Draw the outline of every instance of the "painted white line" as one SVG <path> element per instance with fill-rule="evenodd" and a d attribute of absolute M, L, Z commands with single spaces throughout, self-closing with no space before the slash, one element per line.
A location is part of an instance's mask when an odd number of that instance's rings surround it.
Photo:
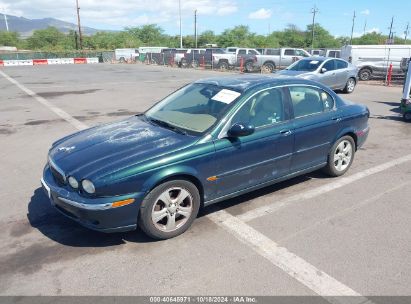
<path fill-rule="evenodd" d="M 399 190 L 411 184 L 411 181 L 406 181 L 396 186 L 371 197 L 367 199 L 348 208 L 339 211 L 331 216 L 322 219 L 316 222 L 309 226 L 304 227 L 304 228 L 293 233 L 279 240 L 282 242 L 290 239 L 295 237 L 295 236 L 308 231 L 321 225 L 329 222 L 340 217 L 357 210 L 363 207 L 380 199 L 386 195 Z"/>
<path fill-rule="evenodd" d="M 43 105 L 60 117 L 65 120 L 76 128 L 76 129 L 81 130 L 88 128 L 88 126 L 80 121 L 76 119 L 69 114 L 63 110 L 57 107 L 42 97 L 38 95 L 34 92 L 18 82 L 14 79 L 9 76 L 2 71 L 0 71 L 0 75 L 1 75 L 13 84 L 15 85 L 23 91 L 28 95 L 32 97 L 41 104 Z"/>
<path fill-rule="evenodd" d="M 231 215 L 223 210 L 219 211 L 206 216 L 219 226 L 223 228 L 240 241 L 250 247 L 256 252 L 263 257 L 295 279 L 319 295 L 323 297 L 329 302 L 334 304 L 347 303 L 347 299 L 338 297 L 345 296 L 354 296 L 355 298 L 350 299 L 350 303 L 373 303 L 347 286 L 333 278 L 324 272 L 315 267 L 293 253 L 282 247 L 261 233 L 251 227 L 239 219 Z"/>
<path fill-rule="evenodd" d="M 409 154 L 385 163 L 363 171 L 359 172 L 347 177 L 339 178 L 335 181 L 330 183 L 313 189 L 284 199 L 249 211 L 239 215 L 238 218 L 246 222 L 250 221 L 255 219 L 275 212 L 291 204 L 316 197 L 328 192 L 335 190 L 369 176 L 383 171 L 406 162 L 411 161 L 411 154 Z"/>

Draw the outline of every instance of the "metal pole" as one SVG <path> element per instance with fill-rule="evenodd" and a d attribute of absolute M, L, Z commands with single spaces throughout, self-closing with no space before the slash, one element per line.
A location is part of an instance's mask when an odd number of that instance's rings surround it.
<path fill-rule="evenodd" d="M 352 27 L 350 41 L 350 45 L 352 45 L 352 42 L 354 29 L 356 14 L 354 10 L 354 12 L 352 22 Z"/>
<path fill-rule="evenodd" d="M 195 48 L 197 48 L 197 40 L 198 42 L 197 35 L 197 8 L 194 12 L 194 30 L 195 44 Z"/>
<path fill-rule="evenodd" d="M 390 40 L 391 40 L 392 36 L 392 32 L 393 24 L 394 17 L 392 17 L 391 23 L 390 25 L 390 29 L 389 27 L 390 31 L 388 37 L 388 43 L 386 44 L 392 44 Z"/>
<path fill-rule="evenodd" d="M 78 0 L 76 0 L 76 5 L 77 15 L 78 23 L 79 39 L 79 44 L 81 50 L 83 47 L 83 40 L 81 28 L 80 17 L 80 8 L 78 2 Z"/>
<path fill-rule="evenodd" d="M 181 11 L 181 0 L 179 0 L 179 20 L 180 36 L 180 48 L 183 48 L 182 33 L 182 26 Z"/>
<path fill-rule="evenodd" d="M 409 30 L 409 23 L 407 23 L 407 26 L 405 32 L 404 31 L 405 36 L 404 40 L 404 44 L 406 44 L 407 40 L 407 38 Z"/>
<path fill-rule="evenodd" d="M 5 10 L 5 8 L 3 13 L 6 27 L 7 32 L 9 32 L 9 29 L 7 17 Z"/>
<path fill-rule="evenodd" d="M 365 20 L 364 28 L 364 32 L 363 35 L 367 34 L 366 33 L 367 20 Z"/>
<path fill-rule="evenodd" d="M 316 12 L 317 14 L 318 10 L 315 5 L 314 7 L 311 11 L 312 15 L 313 13 L 312 26 L 312 36 L 311 47 L 313 50 L 314 46 L 313 47 L 314 39 L 314 34 L 315 20 Z"/>

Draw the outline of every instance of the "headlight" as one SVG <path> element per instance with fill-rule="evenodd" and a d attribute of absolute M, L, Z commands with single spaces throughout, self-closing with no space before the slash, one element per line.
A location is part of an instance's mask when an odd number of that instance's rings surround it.
<path fill-rule="evenodd" d="M 71 175 L 68 179 L 68 181 L 71 187 L 75 189 L 77 189 L 79 185 L 78 181 L 72 176 Z"/>
<path fill-rule="evenodd" d="M 95 193 L 95 188 L 92 182 L 88 180 L 83 180 L 82 183 L 82 187 L 87 193 L 91 194 Z"/>

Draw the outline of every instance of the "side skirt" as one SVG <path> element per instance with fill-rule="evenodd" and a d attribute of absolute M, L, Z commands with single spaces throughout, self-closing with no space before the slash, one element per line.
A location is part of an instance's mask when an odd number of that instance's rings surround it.
<path fill-rule="evenodd" d="M 231 198 L 239 196 L 243 194 L 263 188 L 283 181 L 293 178 L 297 176 L 309 173 L 320 169 L 326 166 L 327 163 L 323 163 L 319 165 L 318 165 L 302 170 L 292 173 L 264 183 L 258 184 L 254 186 L 240 190 L 224 196 L 208 201 L 204 202 L 204 207 L 223 201 Z"/>

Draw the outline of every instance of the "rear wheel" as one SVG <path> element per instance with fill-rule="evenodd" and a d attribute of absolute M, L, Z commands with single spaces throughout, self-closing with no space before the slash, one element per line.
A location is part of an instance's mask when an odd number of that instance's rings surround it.
<path fill-rule="evenodd" d="M 359 79 L 363 81 L 366 81 L 371 79 L 372 72 L 371 70 L 367 68 L 364 68 L 360 70 L 359 75 Z"/>
<path fill-rule="evenodd" d="M 348 136 L 343 136 L 333 145 L 328 156 L 328 160 L 327 165 L 324 169 L 324 172 L 331 176 L 335 177 L 340 176 L 346 173 L 350 167 L 354 159 L 355 149 L 355 143 L 352 137 Z"/>
<path fill-rule="evenodd" d="M 229 69 L 229 65 L 228 62 L 224 61 L 222 61 L 218 63 L 218 66 L 220 70 L 225 71 Z"/>
<path fill-rule="evenodd" d="M 156 239 L 166 239 L 174 237 L 181 234 L 187 230 L 197 216 L 200 205 L 200 198 L 198 190 L 191 182 L 184 180 L 176 180 L 163 183 L 156 187 L 146 196 L 141 205 L 138 223 L 141 229 L 149 236 Z"/>
<path fill-rule="evenodd" d="M 356 82 L 354 78 L 349 78 L 343 91 L 344 93 L 348 93 L 349 94 L 353 92 L 355 88 L 356 84 Z"/>
<path fill-rule="evenodd" d="M 262 72 L 267 73 L 272 73 L 275 69 L 275 65 L 273 63 L 269 62 L 268 63 L 264 63 L 262 67 Z"/>
<path fill-rule="evenodd" d="M 404 121 L 409 122 L 411 122 L 411 112 L 407 112 L 403 114 L 403 117 Z"/>
<path fill-rule="evenodd" d="M 125 58 L 123 57 L 122 56 L 119 60 L 120 63 L 124 63 L 125 62 Z"/>

